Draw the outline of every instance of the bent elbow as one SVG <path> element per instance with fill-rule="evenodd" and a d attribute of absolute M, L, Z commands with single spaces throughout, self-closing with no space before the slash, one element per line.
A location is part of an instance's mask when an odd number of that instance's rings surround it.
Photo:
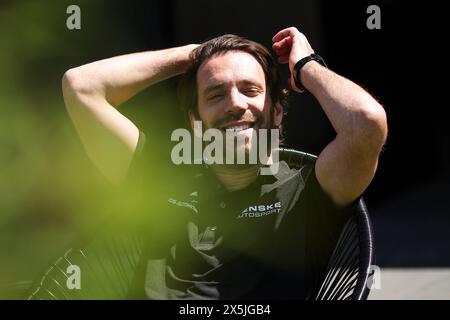
<path fill-rule="evenodd" d="M 82 82 L 81 77 L 82 77 L 80 72 L 77 68 L 74 68 L 67 70 L 64 74 L 62 78 L 62 87 L 63 93 L 75 92 L 78 91 L 82 90 Z"/>
<path fill-rule="evenodd" d="M 387 116 L 383 106 L 376 102 L 371 102 L 363 108 L 356 126 L 355 134 L 363 139 L 365 143 L 370 142 L 371 146 L 381 150 L 385 143 L 387 138 L 388 132 Z"/>
<path fill-rule="evenodd" d="M 80 69 L 81 67 L 71 68 L 65 72 L 62 78 L 62 89 L 64 96 L 78 96 L 82 94 L 91 94 L 95 92 L 96 88 L 93 82 L 86 73 L 86 72 Z"/>
<path fill-rule="evenodd" d="M 366 115 L 366 120 L 368 124 L 372 131 L 378 136 L 380 140 L 384 143 L 387 137 L 388 130 L 387 117 L 384 107 L 377 103 L 370 107 L 369 111 Z"/>

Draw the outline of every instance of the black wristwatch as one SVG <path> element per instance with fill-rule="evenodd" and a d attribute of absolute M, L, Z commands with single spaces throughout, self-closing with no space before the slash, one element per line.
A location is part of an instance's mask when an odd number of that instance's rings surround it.
<path fill-rule="evenodd" d="M 301 69 L 304 65 L 310 61 L 315 61 L 319 62 L 322 66 L 327 67 L 325 62 L 322 57 L 317 54 L 311 54 L 311 55 L 304 58 L 303 58 L 296 63 L 294 67 L 294 79 L 296 87 L 301 90 L 301 92 L 307 91 L 301 82 L 300 73 Z"/>

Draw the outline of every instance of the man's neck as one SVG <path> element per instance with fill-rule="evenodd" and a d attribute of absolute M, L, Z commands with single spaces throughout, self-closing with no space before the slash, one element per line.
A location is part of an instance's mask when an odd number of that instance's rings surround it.
<path fill-rule="evenodd" d="M 247 165 L 218 165 L 216 164 L 211 166 L 212 170 L 228 191 L 234 191 L 238 190 L 243 189 L 255 181 L 258 176 L 258 172 L 262 166 L 261 164 Z M 273 162 L 272 153 L 266 160 L 265 165 L 271 165 Z"/>
<path fill-rule="evenodd" d="M 243 189 L 255 181 L 258 175 L 258 171 L 261 165 L 242 166 L 244 165 L 212 165 L 211 167 L 215 174 L 225 187 L 229 191 L 234 191 L 238 190 Z"/>

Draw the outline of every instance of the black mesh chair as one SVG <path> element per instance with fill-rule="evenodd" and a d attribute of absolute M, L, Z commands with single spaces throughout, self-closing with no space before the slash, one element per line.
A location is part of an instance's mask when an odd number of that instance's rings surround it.
<path fill-rule="evenodd" d="M 102 239 L 87 246 L 80 246 L 71 249 L 58 259 L 32 287 L 29 299 L 124 299 L 131 284 L 143 249 L 143 244 L 140 238 L 128 233 L 106 241 Z M 349 219 L 342 231 L 322 280 L 314 292 L 313 298 L 320 300 L 324 299 L 341 300 L 347 299 L 356 300 L 365 300 L 369 294 L 368 281 L 370 267 L 374 262 L 373 238 L 371 224 L 364 201 L 360 199 L 355 209 L 354 215 Z M 280 160 L 286 161 L 291 168 L 299 168 L 307 164 L 312 165 L 317 160 L 314 155 L 290 149 L 280 149 Z M 66 269 L 72 265 L 78 265 L 83 273 L 82 290 L 68 289 L 67 283 L 70 279 Z"/>
<path fill-rule="evenodd" d="M 87 245 L 78 245 L 69 249 L 61 256 L 45 271 L 42 276 L 33 283 L 27 295 L 27 299 L 32 300 L 110 300 L 126 299 L 129 289 L 132 284 L 134 275 L 137 269 L 143 246 L 142 239 L 130 234 L 122 234 L 116 237 L 104 238 L 93 241 Z M 75 273 L 69 270 L 70 266 L 77 266 L 80 271 L 80 288 L 72 288 L 67 284 L 74 283 L 71 279 Z"/>
<path fill-rule="evenodd" d="M 366 300 L 370 291 L 368 284 L 369 274 L 371 265 L 374 264 L 374 244 L 372 227 L 367 208 L 362 198 L 360 198 L 354 210 L 353 216 L 348 220 L 343 229 L 329 262 L 326 273 L 321 283 L 314 294 L 315 300 Z M 284 160 L 292 168 L 300 168 L 304 165 L 309 164 L 315 164 L 317 157 L 311 154 L 291 149 L 287 149 L 281 148 L 279 154 L 280 160 Z"/>

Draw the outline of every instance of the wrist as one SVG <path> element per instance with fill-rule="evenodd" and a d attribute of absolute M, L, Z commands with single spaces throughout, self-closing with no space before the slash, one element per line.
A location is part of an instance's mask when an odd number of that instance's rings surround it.
<path fill-rule="evenodd" d="M 199 46 L 198 44 L 190 44 L 179 48 L 182 50 L 180 60 L 181 58 L 181 60 L 185 66 L 185 70 L 186 69 L 191 65 L 192 61 L 191 52 Z"/>
<path fill-rule="evenodd" d="M 316 61 L 309 61 L 300 71 L 300 80 L 303 85 L 304 88 L 308 91 L 310 91 L 310 83 L 311 83 L 310 79 L 314 78 L 315 75 L 319 69 L 324 67 L 318 62 Z"/>
<path fill-rule="evenodd" d="M 175 74 L 180 74 L 186 71 L 186 69 L 190 66 L 191 62 L 190 54 L 194 48 L 189 45 L 185 45 L 187 46 L 182 46 L 171 48 L 161 52 L 164 58 L 167 62 L 169 66 L 175 70 Z"/>
<path fill-rule="evenodd" d="M 306 57 L 300 60 L 295 64 L 294 69 L 294 75 L 295 85 L 300 92 L 309 91 L 308 87 L 308 79 L 310 79 L 317 70 L 323 67 L 327 67 L 324 61 L 320 56 L 316 54 L 311 55 Z"/>

